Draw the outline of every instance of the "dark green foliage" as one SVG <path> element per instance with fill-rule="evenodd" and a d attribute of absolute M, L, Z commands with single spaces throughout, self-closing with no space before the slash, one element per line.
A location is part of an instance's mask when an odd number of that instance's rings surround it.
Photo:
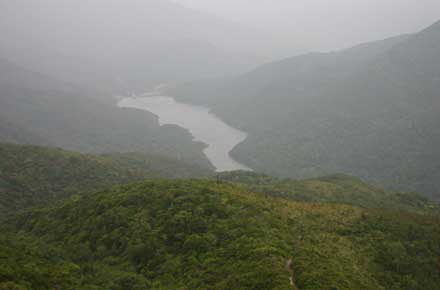
<path fill-rule="evenodd" d="M 154 178 L 187 178 L 208 176 L 212 171 L 193 165 L 189 165 L 181 161 L 166 157 L 136 153 L 123 153 L 100 155 L 82 154 L 53 148 L 8 144 L 0 144 L 0 215 L 12 210 L 17 210 L 36 205 L 69 197 L 74 194 L 95 190 L 117 184 L 137 181 Z"/>
<path fill-rule="evenodd" d="M 298 201 L 318 203 L 326 203 L 347 204 L 365 208 L 384 208 L 416 212 L 428 214 L 439 213 L 440 207 L 435 203 L 430 201 L 418 194 L 412 193 L 404 193 L 387 190 L 374 186 L 368 184 L 357 178 L 341 174 L 334 175 L 318 178 L 304 180 L 278 179 L 262 174 L 240 171 L 228 172 L 218 174 L 217 178 L 221 180 L 245 184 L 250 190 L 276 196 L 284 197 Z"/>
<path fill-rule="evenodd" d="M 279 181 L 279 179 L 268 175 L 249 171 L 243 171 L 239 170 L 237 171 L 221 172 L 216 175 L 217 180 L 227 181 L 231 182 L 244 183 L 250 185 L 258 185 L 271 184 L 275 182 Z"/>
<path fill-rule="evenodd" d="M 297 202 L 286 199 L 251 192 L 243 186 L 221 181 L 154 181 L 120 187 L 71 199 L 62 205 L 21 214 L 4 225 L 3 232 L 12 234 L 1 242 L 3 248 L 8 248 L 7 261 L 0 259 L 0 271 L 1 283 L 36 289 L 53 289 L 58 282 L 50 277 L 68 274 L 68 278 L 62 279 L 64 289 L 225 289 L 280 289 L 314 290 L 318 289 L 383 290 L 395 289 L 416 290 L 437 290 L 440 280 L 438 261 L 440 254 L 440 222 L 438 217 L 358 208 L 344 205 L 323 205 Z M 48 265 L 46 252 L 53 253 L 49 265 L 55 267 L 44 284 L 36 284 Z M 292 275 L 285 265 L 292 258 L 293 280 L 296 286 L 291 286 L 289 280 Z M 29 273 L 17 266 L 26 263 L 37 265 Z M 23 245 L 30 254 L 24 255 L 24 249 L 10 244 Z"/>
<path fill-rule="evenodd" d="M 59 289 L 74 290 L 76 285 L 80 280 L 80 267 L 77 265 L 63 258 L 58 250 L 43 244 L 34 239 L 27 239 L 23 237 L 6 235 L 0 237 L 0 290 L 18 290 L 41 289 Z"/>

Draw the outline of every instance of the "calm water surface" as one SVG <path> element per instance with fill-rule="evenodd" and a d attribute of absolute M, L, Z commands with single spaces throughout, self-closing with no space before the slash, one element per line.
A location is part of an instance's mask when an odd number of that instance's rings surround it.
<path fill-rule="evenodd" d="M 246 139 L 247 134 L 224 123 L 221 119 L 210 113 L 209 109 L 204 107 L 185 104 L 177 102 L 171 97 L 159 96 L 151 96 L 153 97 L 130 98 L 125 98 L 118 102 L 118 107 L 135 108 L 145 110 L 151 112 L 159 117 L 160 124 L 173 124 L 188 129 L 194 137 L 195 141 L 200 141 L 208 145 L 204 152 L 207 157 L 218 171 L 243 170 L 249 170 L 251 169 L 233 159 L 229 153 L 235 146 Z"/>

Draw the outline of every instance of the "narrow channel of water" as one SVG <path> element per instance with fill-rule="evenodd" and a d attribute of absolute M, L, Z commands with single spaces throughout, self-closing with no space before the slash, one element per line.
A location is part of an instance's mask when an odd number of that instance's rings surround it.
<path fill-rule="evenodd" d="M 173 124 L 187 129 L 194 137 L 195 141 L 200 141 L 208 145 L 205 149 L 204 153 L 218 171 L 245 170 L 252 170 L 234 159 L 228 154 L 234 147 L 246 139 L 247 134 L 226 124 L 220 119 L 213 114 L 211 114 L 209 109 L 204 107 L 185 104 L 177 102 L 172 97 L 158 96 L 150 96 L 152 97 L 130 98 L 125 98 L 118 102 L 119 107 L 142 109 L 150 112 L 158 116 L 160 124 Z"/>

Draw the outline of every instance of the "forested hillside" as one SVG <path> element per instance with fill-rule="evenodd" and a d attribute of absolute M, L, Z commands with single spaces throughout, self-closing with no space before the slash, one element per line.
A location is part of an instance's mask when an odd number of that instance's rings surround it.
<path fill-rule="evenodd" d="M 217 173 L 216 179 L 245 185 L 250 191 L 264 193 L 271 196 L 280 197 L 302 202 L 340 204 L 347 204 L 363 208 L 400 210 L 425 214 L 440 214 L 440 209 L 439 205 L 416 193 L 405 193 L 387 190 L 377 186 L 373 186 L 364 182 L 358 178 L 341 174 L 332 175 L 310 179 L 301 180 L 283 179 L 278 179 L 267 175 L 243 171 Z"/>
<path fill-rule="evenodd" d="M 337 175 L 301 181 L 283 180 L 262 174 L 241 171 L 220 173 L 214 179 L 209 176 L 212 172 L 164 157 L 137 153 L 120 153 L 99 155 L 83 154 L 52 148 L 6 144 L 0 144 L 0 196 L 2 216 L 0 244 L 0 289 L 38 290 L 53 289 L 91 290 L 96 289 L 281 289 L 372 289 L 435 290 L 440 282 L 439 256 L 440 232 L 439 207 L 417 195 L 387 191 L 368 185 L 353 177 Z M 178 180 L 150 180 L 161 178 L 190 178 L 204 176 L 208 179 Z"/>
<path fill-rule="evenodd" d="M 22 214 L 2 225 L 2 237 L 0 241 L 0 288 L 5 289 L 156 289 L 299 289 L 304 290 L 327 289 L 386 290 L 390 289 L 437 290 L 440 282 L 439 256 L 440 232 L 438 217 L 387 211 L 362 209 L 350 206 L 303 203 L 251 192 L 244 187 L 219 181 L 154 181 L 119 187 L 73 198 L 62 205 Z"/>
<path fill-rule="evenodd" d="M 157 116 L 145 111 L 117 108 L 112 100 L 99 91 L 83 88 L 34 72 L 29 71 L 7 61 L 0 61 L 0 142 L 9 142 L 61 147 L 66 149 L 87 152 L 99 153 L 116 152 L 141 152 L 168 156 L 210 169 L 213 167 L 203 153 L 204 145 L 193 141 L 192 135 L 187 131 L 176 126 L 159 126 Z"/>
<path fill-rule="evenodd" d="M 189 165 L 181 161 L 158 155 L 135 153 L 117 153 L 97 155 L 77 153 L 56 148 L 0 143 L 0 207 L 3 214 L 32 207 L 50 204 L 70 197 L 76 194 L 87 193 L 114 185 L 159 178 L 176 179 L 212 177 L 213 171 L 193 165 Z M 282 180 L 265 175 L 242 171 L 219 173 L 215 179 L 244 185 L 248 190 L 305 202 L 347 204 L 367 208 L 381 208 L 401 210 L 426 214 L 439 212 L 439 207 L 417 194 L 388 191 L 381 188 L 369 185 L 356 178 L 342 175 L 336 175 L 306 180 Z"/>
<path fill-rule="evenodd" d="M 209 176 L 212 172 L 206 169 L 187 164 L 181 161 L 161 156 L 136 153 L 120 153 L 100 155 L 83 154 L 52 148 L 6 144 L 0 143 L 0 216 L 9 213 L 31 207 L 39 206 L 59 201 L 76 194 L 85 193 L 105 188 L 112 185 L 133 182 L 147 179 L 168 178 L 189 178 Z"/>
<path fill-rule="evenodd" d="M 440 290 L 440 21 L 418 32 L 414 32 L 439 15 L 440 0 L 410 1 L 397 5 L 395 0 L 325 1 L 175 0 L 0 0 L 0 290 Z M 392 35 L 396 32 L 407 34 L 346 48 L 347 43 L 358 43 L 359 39 Z M 298 56 L 297 52 L 312 46 L 316 49 L 327 47 L 346 47 L 338 51 L 314 52 Z M 291 57 L 273 62 L 288 50 Z"/>
<path fill-rule="evenodd" d="M 264 65 L 253 71 L 234 78 L 193 83 L 168 89 L 167 93 L 183 101 L 208 105 L 218 115 L 231 124 L 249 133 L 248 139 L 234 149 L 233 155 L 241 162 L 258 171 L 283 177 L 306 178 L 338 173 L 344 173 L 360 177 L 370 182 L 399 190 L 420 192 L 439 200 L 440 186 L 440 130 L 440 57 L 440 21 L 419 33 L 361 45 L 344 51 L 330 53 L 314 53 Z"/>

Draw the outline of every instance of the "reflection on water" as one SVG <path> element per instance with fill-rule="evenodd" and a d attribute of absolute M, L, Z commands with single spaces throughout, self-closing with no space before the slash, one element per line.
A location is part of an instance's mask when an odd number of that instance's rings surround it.
<path fill-rule="evenodd" d="M 196 141 L 200 141 L 208 145 L 204 152 L 213 165 L 217 168 L 217 171 L 244 170 L 250 170 L 249 168 L 230 157 L 229 152 L 238 144 L 246 139 L 247 134 L 229 126 L 216 116 L 210 113 L 208 108 L 179 103 L 175 101 L 172 97 L 155 96 L 153 97 L 131 98 L 124 98 L 118 103 L 118 107 L 134 108 L 146 110 L 155 114 L 159 117 L 160 124 L 174 124 L 184 128 L 188 129 Z"/>

